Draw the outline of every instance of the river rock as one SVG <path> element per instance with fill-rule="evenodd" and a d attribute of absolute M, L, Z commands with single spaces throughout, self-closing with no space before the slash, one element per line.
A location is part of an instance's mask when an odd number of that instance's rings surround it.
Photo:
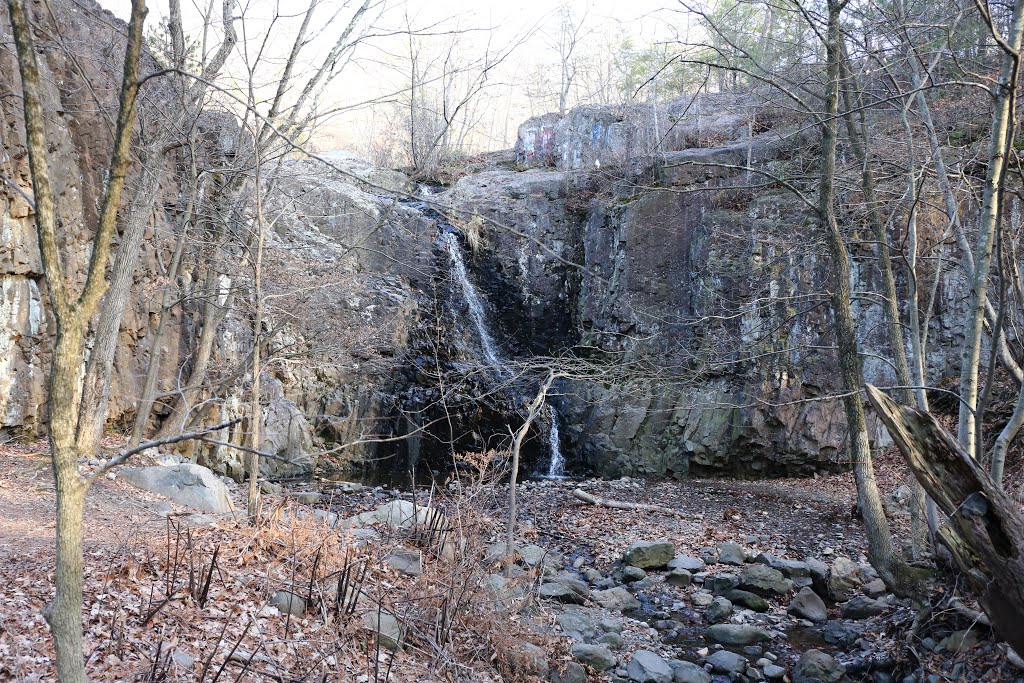
<path fill-rule="evenodd" d="M 671 585 L 678 586 L 686 586 L 691 584 L 693 580 L 693 576 L 688 570 L 681 568 L 675 568 L 665 575 L 665 582 Z"/>
<path fill-rule="evenodd" d="M 727 621 L 732 613 L 732 605 L 731 601 L 724 597 L 718 596 L 713 599 L 705 611 L 705 619 L 711 624 L 718 624 Z"/>
<path fill-rule="evenodd" d="M 650 651 L 641 650 L 635 653 L 627 666 L 627 675 L 630 681 L 638 683 L 672 683 L 674 672 L 665 659 Z"/>
<path fill-rule="evenodd" d="M 507 653 L 507 661 L 513 672 L 524 677 L 545 678 L 550 670 L 549 660 L 544 649 L 529 642 L 518 642 Z"/>
<path fill-rule="evenodd" d="M 812 586 L 816 593 L 823 598 L 828 596 L 828 579 L 829 569 L 827 564 L 820 560 L 808 556 L 804 561 L 808 568 L 812 581 Z"/>
<path fill-rule="evenodd" d="M 779 680 L 784 678 L 787 670 L 780 666 L 770 663 L 763 666 L 762 671 L 766 679 L 773 680 Z"/>
<path fill-rule="evenodd" d="M 615 655 L 607 648 L 600 645 L 581 643 L 576 643 L 571 648 L 571 653 L 574 658 L 598 671 L 604 671 L 615 666 L 617 659 Z"/>
<path fill-rule="evenodd" d="M 975 647 L 979 644 L 979 638 L 977 633 L 971 629 L 956 631 L 945 638 L 939 643 L 939 647 L 951 653 L 955 654 L 969 650 Z"/>
<path fill-rule="evenodd" d="M 718 545 L 718 563 L 739 566 L 745 564 L 747 558 L 745 550 L 738 544 L 734 542 L 728 542 Z"/>
<path fill-rule="evenodd" d="M 703 560 L 682 554 L 678 554 L 674 558 L 668 562 L 667 567 L 671 570 L 682 569 L 692 573 L 700 572 L 705 570 L 706 566 Z"/>
<path fill-rule="evenodd" d="M 576 662 L 567 662 L 561 670 L 555 671 L 550 674 L 550 679 L 551 683 L 587 683 L 587 674 L 583 666 Z"/>
<path fill-rule="evenodd" d="M 591 595 L 595 602 L 607 609 L 625 611 L 638 609 L 641 605 L 640 601 L 635 598 L 629 591 L 621 587 L 614 587 L 609 589 L 603 590 L 593 591 Z"/>
<path fill-rule="evenodd" d="M 862 575 L 860 567 L 848 558 L 841 556 L 835 559 L 829 571 L 827 584 L 829 597 L 836 602 L 844 602 L 850 599 L 857 591 L 863 583 Z"/>
<path fill-rule="evenodd" d="M 726 592 L 725 597 L 735 605 L 740 605 L 757 612 L 767 612 L 770 608 L 770 604 L 767 600 L 760 596 L 751 592 L 738 589 L 734 589 Z"/>
<path fill-rule="evenodd" d="M 116 476 L 137 487 L 164 496 L 179 504 L 207 513 L 226 513 L 234 509 L 227 487 L 221 479 L 208 468 L 192 463 L 183 463 L 178 465 L 129 468 L 119 470 Z"/>
<path fill-rule="evenodd" d="M 864 596 L 855 596 L 845 603 L 842 607 L 842 617 L 849 619 L 864 619 L 879 615 L 887 609 L 887 605 L 883 602 Z"/>
<path fill-rule="evenodd" d="M 729 674 L 742 672 L 746 669 L 747 661 L 743 656 L 728 650 L 719 650 L 708 656 L 706 660 L 711 666 L 714 673 L 725 674 Z"/>
<path fill-rule="evenodd" d="M 623 557 L 624 564 L 642 569 L 653 569 L 665 567 L 675 556 L 675 548 L 673 544 L 667 541 L 637 541 L 629 546 L 624 552 Z"/>
<path fill-rule="evenodd" d="M 872 598 L 878 598 L 888 592 L 888 590 L 883 580 L 879 578 L 876 578 L 866 583 L 862 589 L 866 595 Z"/>
<path fill-rule="evenodd" d="M 720 623 L 708 627 L 705 633 L 711 640 L 727 645 L 746 645 L 771 640 L 771 634 L 766 630 L 756 626 L 745 624 L 736 624 Z"/>
<path fill-rule="evenodd" d="M 674 676 L 673 679 L 674 683 L 712 683 L 712 676 L 702 667 L 694 663 L 680 660 L 673 660 L 668 663 L 673 671 Z"/>
<path fill-rule="evenodd" d="M 417 576 L 422 574 L 422 554 L 418 551 L 410 550 L 403 548 L 396 548 L 388 553 L 384 558 L 384 562 L 399 572 L 409 576 Z"/>
<path fill-rule="evenodd" d="M 865 630 L 863 626 L 855 623 L 833 620 L 827 622 L 822 629 L 822 636 L 826 642 L 842 647 L 849 647 L 854 645 L 859 638 L 863 637 Z"/>
<path fill-rule="evenodd" d="M 793 683 L 837 683 L 842 680 L 845 674 L 845 668 L 830 655 L 815 649 L 810 649 L 803 653 L 793 670 Z"/>
<path fill-rule="evenodd" d="M 400 648 L 404 640 L 404 630 L 398 618 L 389 612 L 373 609 L 363 614 L 362 619 L 364 626 L 369 630 L 374 632 L 381 647 L 393 651 Z"/>
<path fill-rule="evenodd" d="M 740 579 L 737 575 L 729 573 L 717 573 L 707 577 L 704 582 L 704 587 L 708 589 L 715 594 L 721 594 L 740 586 Z"/>
<path fill-rule="evenodd" d="M 742 569 L 739 576 L 740 587 L 754 592 L 784 595 L 793 589 L 793 584 L 791 580 L 785 578 L 781 572 L 761 564 L 751 564 Z"/>
<path fill-rule="evenodd" d="M 822 623 L 828 620 L 827 608 L 823 600 L 809 587 L 804 587 L 795 595 L 788 608 L 789 612 L 798 616 L 809 620 L 816 623 Z"/>
<path fill-rule="evenodd" d="M 585 597 L 566 585 L 559 583 L 543 583 L 538 590 L 538 594 L 541 598 L 569 604 L 584 604 L 586 601 Z"/>
<path fill-rule="evenodd" d="M 647 573 L 641 568 L 634 566 L 627 566 L 622 568 L 622 581 L 625 583 L 633 583 L 642 580 L 647 577 Z"/>

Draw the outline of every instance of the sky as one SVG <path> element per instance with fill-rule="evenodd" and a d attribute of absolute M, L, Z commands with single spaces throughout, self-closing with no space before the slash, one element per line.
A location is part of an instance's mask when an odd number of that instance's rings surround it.
<path fill-rule="evenodd" d="M 519 121 L 552 106 L 527 94 L 526 81 L 541 72 L 551 73 L 558 61 L 549 36 L 558 24 L 556 10 L 561 4 L 545 0 L 384 0 L 385 6 L 373 24 L 385 34 L 402 25 L 408 16 L 417 27 L 430 27 L 439 34 L 457 29 L 470 30 L 461 40 L 457 56 L 465 58 L 490 46 L 506 45 L 528 36 L 494 74 L 489 77 L 487 90 L 473 114 L 489 132 L 473 144 L 485 148 L 510 147 Z M 410 50 L 406 36 L 381 37 L 361 47 L 342 75 L 321 95 L 321 108 L 340 107 L 386 95 L 406 87 L 409 69 L 398 66 Z M 666 34 L 680 19 L 678 0 L 567 0 L 574 16 L 584 17 L 589 41 L 596 43 L 610 35 L 628 36 L 639 44 L 650 44 Z M 311 142 L 320 149 L 344 148 L 358 153 L 370 151 L 355 149 L 361 144 L 366 145 L 388 125 L 394 125 L 394 103 L 335 115 L 320 126 Z M 245 37 L 251 55 L 259 44 L 278 57 L 265 61 L 270 70 L 282 62 L 299 23 L 279 21 L 264 44 L 265 24 L 275 12 L 299 14 L 307 2 L 281 2 L 277 0 L 237 0 L 238 11 L 246 16 Z M 182 0 L 186 33 L 202 36 L 202 12 L 209 0 Z M 309 66 L 316 64 L 315 57 L 329 49 L 339 29 L 326 28 L 318 43 L 311 48 Z M 166 0 L 150 0 L 147 25 L 154 28 L 167 13 Z M 131 0 L 97 0 L 120 18 L 127 18 Z M 325 8 L 318 17 L 328 17 L 336 8 L 343 16 L 346 0 L 323 0 Z M 431 50 L 443 50 L 444 36 L 430 38 Z M 237 74 L 242 72 L 240 56 L 232 67 Z M 273 74 L 268 72 L 267 83 L 273 82 Z M 360 0 L 348 0 L 348 5 L 356 5 Z"/>

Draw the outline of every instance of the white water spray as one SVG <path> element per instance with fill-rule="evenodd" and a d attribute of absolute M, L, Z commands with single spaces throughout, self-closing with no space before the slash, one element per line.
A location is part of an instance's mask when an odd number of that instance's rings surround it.
<path fill-rule="evenodd" d="M 484 356 L 489 365 L 503 373 L 504 367 L 495 348 L 494 342 L 487 328 L 484 309 L 476 288 L 469 279 L 460 244 L 456 235 L 451 232 L 445 232 L 442 237 L 445 242 L 451 261 L 453 271 L 461 286 L 462 292 L 478 334 Z"/>
<path fill-rule="evenodd" d="M 546 478 L 553 479 L 561 479 L 565 477 L 564 470 L 564 458 L 561 452 L 560 445 L 559 422 L 558 412 L 552 404 L 548 405 L 551 423 L 549 435 L 550 459 Z"/>

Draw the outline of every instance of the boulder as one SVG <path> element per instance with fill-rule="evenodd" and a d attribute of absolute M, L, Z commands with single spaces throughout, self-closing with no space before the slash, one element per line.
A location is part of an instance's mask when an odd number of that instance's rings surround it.
<path fill-rule="evenodd" d="M 681 554 L 676 556 L 668 562 L 667 567 L 671 570 L 683 569 L 691 573 L 704 571 L 706 567 L 704 561 L 698 558 Z"/>
<path fill-rule="evenodd" d="M 674 672 L 666 660 L 653 652 L 642 650 L 634 654 L 626 669 L 629 680 L 638 683 L 672 683 Z"/>
<path fill-rule="evenodd" d="M 816 623 L 821 623 L 827 621 L 828 617 L 826 605 L 822 599 L 809 587 L 804 587 L 795 595 L 788 608 L 789 612 L 798 616 L 809 620 Z"/>
<path fill-rule="evenodd" d="M 673 544 L 667 541 L 639 541 L 630 545 L 623 553 L 623 562 L 627 565 L 644 569 L 653 569 L 665 567 L 675 556 L 675 548 Z"/>
<path fill-rule="evenodd" d="M 826 642 L 842 647 L 849 647 L 854 645 L 858 639 L 864 636 L 865 632 L 865 628 L 861 625 L 855 623 L 832 620 L 827 622 L 822 630 L 822 636 Z"/>
<path fill-rule="evenodd" d="M 368 630 L 373 631 L 380 646 L 386 649 L 394 651 L 400 648 L 404 640 L 404 630 L 398 618 L 394 615 L 386 611 L 379 611 L 374 609 L 362 614 L 362 622 Z"/>
<path fill-rule="evenodd" d="M 740 586 L 740 579 L 737 575 L 729 573 L 718 573 L 707 577 L 704 582 L 705 587 L 715 594 L 721 594 Z"/>
<path fill-rule="evenodd" d="M 784 668 L 775 664 L 770 663 L 763 666 L 762 671 L 765 677 L 770 680 L 780 680 L 785 677 L 787 670 Z"/>
<path fill-rule="evenodd" d="M 674 674 L 673 683 L 712 683 L 712 676 L 702 667 L 694 663 L 680 660 L 673 660 L 669 662 Z"/>
<path fill-rule="evenodd" d="M 591 639 L 596 635 L 598 628 L 590 617 L 583 611 L 576 608 L 566 608 L 563 612 L 556 614 L 556 621 L 564 634 L 568 637 L 578 641 L 582 641 Z"/>
<path fill-rule="evenodd" d="M 665 579 L 666 583 L 676 586 L 686 586 L 691 584 L 693 579 L 692 574 L 688 570 L 681 568 L 675 568 L 665 575 Z"/>
<path fill-rule="evenodd" d="M 979 644 L 979 637 L 976 631 L 969 629 L 957 631 L 944 638 L 939 644 L 939 647 L 951 653 L 955 654 L 969 650 L 975 647 Z"/>
<path fill-rule="evenodd" d="M 747 662 L 746 658 L 739 654 L 726 650 L 719 650 L 708 656 L 706 662 L 711 665 L 713 673 L 728 674 L 743 672 L 747 666 Z"/>
<path fill-rule="evenodd" d="M 750 624 L 737 624 L 719 623 L 706 628 L 707 637 L 717 642 L 727 645 L 735 645 L 742 646 L 771 640 L 771 634 L 765 629 Z"/>
<path fill-rule="evenodd" d="M 720 596 L 714 598 L 708 606 L 705 612 L 705 617 L 709 624 L 716 624 L 724 622 L 728 620 L 732 613 L 732 602 L 726 598 Z"/>
<path fill-rule="evenodd" d="M 742 569 L 739 576 L 739 587 L 758 593 L 784 595 L 793 589 L 793 583 L 790 579 L 786 579 L 780 571 L 771 568 L 762 564 L 751 564 Z"/>
<path fill-rule="evenodd" d="M 627 566 L 622 569 L 622 581 L 625 583 L 633 583 L 642 580 L 647 577 L 647 573 L 641 568 L 633 566 Z"/>
<path fill-rule="evenodd" d="M 615 587 L 604 590 L 593 591 L 591 595 L 594 600 L 602 607 L 613 610 L 625 611 L 638 609 L 641 605 L 640 601 L 635 598 L 629 591 L 621 587 Z"/>
<path fill-rule="evenodd" d="M 415 504 L 411 501 L 397 499 L 382 504 L 377 507 L 372 516 L 365 513 L 357 517 L 366 517 L 368 524 L 379 520 L 393 530 L 409 531 L 417 526 L 442 527 L 446 524 L 443 513 L 432 508 Z"/>
<path fill-rule="evenodd" d="M 842 607 L 842 617 L 849 619 L 864 619 L 879 615 L 885 611 L 888 607 L 885 603 L 875 599 L 864 596 L 855 596 L 845 603 Z"/>
<path fill-rule="evenodd" d="M 550 679 L 551 683 L 587 683 L 587 674 L 585 669 L 578 662 L 569 662 L 564 665 L 562 669 L 555 671 L 550 674 Z"/>
<path fill-rule="evenodd" d="M 417 576 L 422 574 L 422 556 L 420 551 L 409 550 L 404 548 L 396 548 L 387 554 L 384 558 L 384 562 L 399 572 L 409 576 Z"/>
<path fill-rule="evenodd" d="M 739 566 L 745 564 L 747 559 L 745 550 L 738 544 L 734 542 L 727 542 L 719 545 L 718 550 L 718 562 L 724 564 Z"/>
<path fill-rule="evenodd" d="M 738 589 L 734 589 L 726 592 L 725 597 L 735 605 L 740 605 L 757 612 L 767 612 L 770 608 L 770 604 L 767 600 L 760 596 L 751 592 Z"/>
<path fill-rule="evenodd" d="M 845 668 L 830 655 L 815 649 L 810 649 L 803 653 L 793 670 L 793 683 L 839 683 L 845 675 Z"/>
<path fill-rule="evenodd" d="M 571 648 L 571 653 L 573 657 L 582 663 L 591 667 L 598 671 L 605 671 L 615 666 L 617 659 L 615 655 L 606 647 L 599 645 L 580 643 L 576 643 Z"/>
<path fill-rule="evenodd" d="M 513 672 L 521 677 L 529 677 L 542 678 L 546 677 L 550 670 L 549 660 L 544 649 L 529 642 L 519 642 L 512 646 L 506 655 L 508 665 Z"/>
<path fill-rule="evenodd" d="M 558 583 L 545 583 L 540 586 L 538 590 L 538 595 L 542 598 L 568 604 L 584 604 L 586 601 L 585 597 L 564 584 Z"/>
<path fill-rule="evenodd" d="M 227 487 L 221 479 L 208 468 L 192 463 L 183 463 L 178 465 L 129 468 L 118 471 L 118 477 L 137 487 L 166 497 L 177 503 L 203 512 L 214 513 L 230 512 L 234 509 Z"/>
<path fill-rule="evenodd" d="M 828 595 L 834 602 L 843 602 L 849 600 L 858 590 L 863 583 L 862 573 L 860 567 L 848 558 L 840 556 L 833 563 L 829 571 L 827 582 Z"/>

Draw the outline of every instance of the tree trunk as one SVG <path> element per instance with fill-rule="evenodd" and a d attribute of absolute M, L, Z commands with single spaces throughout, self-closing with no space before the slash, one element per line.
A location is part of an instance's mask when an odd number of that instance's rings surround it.
<path fill-rule="evenodd" d="M 829 0 L 827 32 L 825 39 L 827 88 L 824 111 L 821 121 L 821 163 L 818 210 L 828 247 L 833 280 L 831 295 L 840 372 L 846 395 L 843 400 L 848 424 L 850 454 L 869 546 L 869 560 L 889 587 L 899 595 L 911 595 L 919 592 L 919 579 L 900 558 L 894 545 L 891 532 L 874 475 L 864 409 L 857 391 L 863 382 L 850 301 L 850 267 L 849 256 L 834 210 L 835 193 L 834 186 L 837 152 L 837 125 L 841 55 L 840 14 L 844 5 L 836 0 Z"/>
<path fill-rule="evenodd" d="M 937 504 L 950 517 L 941 535 L 948 540 L 954 555 L 962 566 L 992 623 L 997 635 L 1018 651 L 1024 651 L 1024 520 L 1017 507 L 988 476 L 978 464 L 930 414 L 897 404 L 876 388 L 868 385 L 866 389 L 868 397 L 914 473 Z"/>
<path fill-rule="evenodd" d="M 974 410 L 978 407 L 979 368 L 990 271 L 996 232 L 1001 229 L 1001 211 L 1008 158 L 1011 151 L 1016 127 L 1015 109 L 1021 40 L 1024 33 L 1024 2 L 1015 2 L 1004 50 L 1003 62 L 996 88 L 987 170 L 978 222 L 978 234 L 974 257 L 974 272 L 971 284 L 971 292 L 964 322 L 965 336 L 963 357 L 960 378 L 960 405 L 958 427 L 958 441 L 965 451 L 975 458 L 980 456 Z"/>

